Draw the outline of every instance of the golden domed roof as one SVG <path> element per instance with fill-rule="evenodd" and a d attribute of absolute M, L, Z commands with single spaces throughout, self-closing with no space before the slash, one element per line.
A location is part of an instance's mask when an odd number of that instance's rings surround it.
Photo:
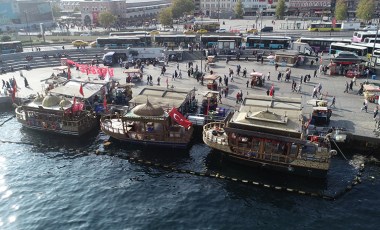
<path fill-rule="evenodd" d="M 42 102 L 42 106 L 45 107 L 51 107 L 59 105 L 59 104 L 61 100 L 58 96 L 49 95 L 45 97 Z"/>
<path fill-rule="evenodd" d="M 61 108 L 62 107 L 67 107 L 72 105 L 72 102 L 66 99 L 62 99 L 59 104 Z"/>
<path fill-rule="evenodd" d="M 44 98 L 42 95 L 38 95 L 33 101 L 34 103 L 41 104 Z"/>
<path fill-rule="evenodd" d="M 136 106 L 132 111 L 135 114 L 139 116 L 162 116 L 166 113 L 165 112 L 162 107 L 157 105 L 152 105 L 148 100 L 147 103 Z"/>

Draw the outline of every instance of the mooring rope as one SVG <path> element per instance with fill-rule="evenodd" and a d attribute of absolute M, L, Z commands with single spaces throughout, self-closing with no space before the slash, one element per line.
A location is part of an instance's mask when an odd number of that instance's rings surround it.
<path fill-rule="evenodd" d="M 338 149 L 341 154 L 346 161 L 348 161 L 348 160 L 339 147 L 335 141 L 336 140 L 331 139 L 331 140 L 335 145 Z"/>
<path fill-rule="evenodd" d="M 341 197 L 348 192 L 355 186 L 361 183 L 361 179 L 362 173 L 364 169 L 364 164 L 360 165 L 358 172 L 345 188 L 337 192 L 333 195 L 327 195 L 321 192 L 311 192 L 305 191 L 298 189 L 280 186 L 273 185 L 251 180 L 245 179 L 226 176 L 219 173 L 205 172 L 194 171 L 187 169 L 179 168 L 169 165 L 157 163 L 143 159 L 129 156 L 119 155 L 122 158 L 127 160 L 130 162 L 151 167 L 156 167 L 167 171 L 196 176 L 213 178 L 217 179 L 230 181 L 243 184 L 256 186 L 277 191 L 281 191 L 314 197 L 316 197 L 328 200 L 335 200 Z M 50 149 L 55 149 L 58 147 L 50 147 L 46 145 L 42 144 L 37 144 L 30 142 L 20 142 L 14 141 L 0 140 L 0 142 L 16 144 L 33 145 L 37 147 L 42 147 Z M 71 152 L 82 153 L 86 153 L 90 155 L 91 151 L 89 151 L 78 149 L 70 149 Z M 105 151 L 95 150 L 96 155 L 106 154 L 109 152 Z"/>
<path fill-rule="evenodd" d="M 2 126 L 7 122 L 11 120 L 16 117 L 15 115 L 7 119 L 0 124 L 0 128 Z"/>

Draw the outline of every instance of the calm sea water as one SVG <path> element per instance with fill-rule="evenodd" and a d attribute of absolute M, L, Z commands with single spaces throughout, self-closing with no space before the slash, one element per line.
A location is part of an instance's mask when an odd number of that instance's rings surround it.
<path fill-rule="evenodd" d="M 333 166 L 326 181 L 317 181 L 244 168 L 222 160 L 219 153 L 205 146 L 199 138 L 195 139 L 190 149 L 185 151 L 173 151 L 145 148 L 114 143 L 107 149 L 107 154 L 96 155 L 94 150 L 103 149 L 102 143 L 109 138 L 97 132 L 87 139 L 64 138 L 57 136 L 47 135 L 23 129 L 15 118 L 0 127 L 0 140 L 40 143 L 47 146 L 41 147 L 18 143 L 0 143 L 0 229 L 296 229 L 376 229 L 380 224 L 380 167 L 368 165 L 363 173 L 362 183 L 335 201 L 331 201 L 284 192 L 280 192 L 230 181 L 173 172 L 128 161 L 127 157 L 132 156 L 185 169 L 206 172 L 206 171 L 310 191 L 316 191 L 332 194 L 342 190 L 357 172 L 356 166 L 361 161 L 354 161 L 350 164 L 339 157 L 334 157 Z M 0 112 L 0 123 L 13 115 L 12 113 Z"/>

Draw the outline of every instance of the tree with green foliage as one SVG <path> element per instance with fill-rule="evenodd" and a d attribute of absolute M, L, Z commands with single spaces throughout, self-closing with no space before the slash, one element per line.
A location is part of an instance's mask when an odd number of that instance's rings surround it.
<path fill-rule="evenodd" d="M 62 16 L 61 10 L 62 11 L 60 7 L 59 7 L 57 3 L 53 3 L 52 8 L 52 13 L 55 19 L 56 18 L 60 18 L 58 17 Z"/>
<path fill-rule="evenodd" d="M 7 35 L 5 35 L 1 37 L 1 42 L 6 42 L 11 41 L 11 37 Z"/>
<path fill-rule="evenodd" d="M 285 9 L 286 5 L 285 4 L 285 0 L 279 0 L 276 6 L 276 12 L 275 14 L 278 19 L 282 19 L 283 18 L 285 13 Z"/>
<path fill-rule="evenodd" d="M 173 17 L 172 13 L 173 11 L 171 7 L 167 7 L 169 8 L 164 8 L 159 14 L 158 19 L 161 24 L 165 27 L 166 26 L 171 26 L 173 22 Z"/>
<path fill-rule="evenodd" d="M 360 2 L 359 2 L 356 10 L 356 14 L 357 18 L 368 21 L 369 20 L 371 20 L 374 16 L 376 7 L 375 6 L 375 0 L 360 0 Z"/>
<path fill-rule="evenodd" d="M 337 21 L 338 20 L 343 20 L 347 18 L 347 5 L 346 0 L 338 0 L 335 7 L 335 11 L 334 15 Z"/>
<path fill-rule="evenodd" d="M 172 12 L 172 18 L 176 19 L 181 17 L 185 15 L 186 14 L 192 14 L 195 8 L 194 1 L 192 0 L 173 0 L 171 8 Z"/>
<path fill-rule="evenodd" d="M 241 0 L 238 0 L 235 6 L 235 10 L 234 8 L 235 13 L 235 17 L 241 19 L 239 18 L 243 18 L 244 12 L 244 10 L 243 5 Z"/>
<path fill-rule="evenodd" d="M 102 12 L 104 13 L 100 13 L 99 17 L 99 21 L 100 25 L 101 25 L 105 28 L 109 28 L 108 29 L 116 22 L 117 18 L 117 17 L 110 12 Z"/>

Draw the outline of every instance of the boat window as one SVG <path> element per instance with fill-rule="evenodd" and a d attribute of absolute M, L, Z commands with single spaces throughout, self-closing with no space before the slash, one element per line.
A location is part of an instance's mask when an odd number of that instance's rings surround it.
<path fill-rule="evenodd" d="M 272 140 L 266 140 L 264 150 L 265 153 L 272 153 L 275 148 L 278 147 L 275 145 L 277 144 L 270 141 Z"/>
<path fill-rule="evenodd" d="M 258 152 L 260 148 L 260 139 L 254 138 L 252 140 L 252 145 L 251 147 L 252 151 L 256 151 Z"/>
<path fill-rule="evenodd" d="M 292 143 L 290 151 L 290 155 L 292 155 L 296 156 L 298 153 L 298 146 L 294 143 Z"/>
<path fill-rule="evenodd" d="M 281 142 L 277 143 L 274 143 L 275 148 L 274 149 L 274 153 L 285 155 L 287 154 L 288 150 L 288 148 L 287 143 Z"/>
<path fill-rule="evenodd" d="M 317 149 L 316 146 L 312 145 L 306 145 L 302 147 L 302 155 L 313 155 L 315 154 Z"/>

